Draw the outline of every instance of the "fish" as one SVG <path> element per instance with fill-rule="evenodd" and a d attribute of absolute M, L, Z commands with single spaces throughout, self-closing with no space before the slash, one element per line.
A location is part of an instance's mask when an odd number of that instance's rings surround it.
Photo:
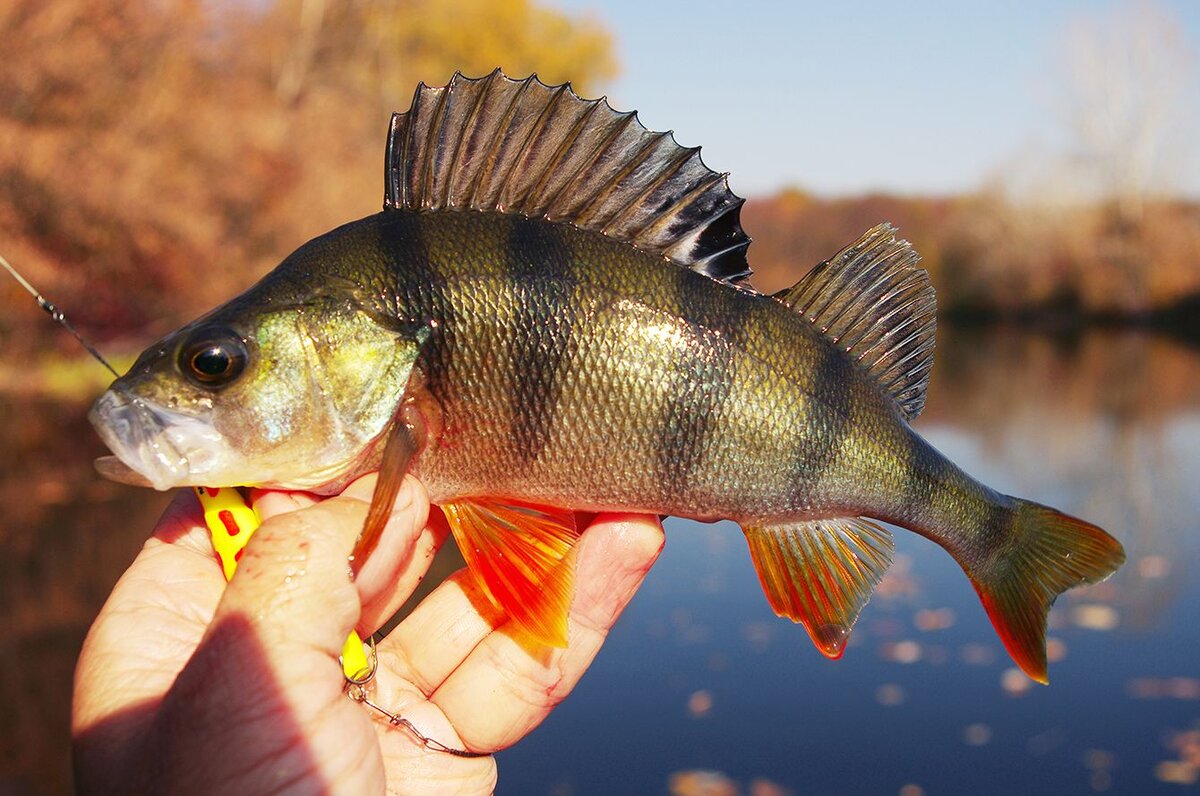
<path fill-rule="evenodd" d="M 418 477 L 444 515 L 479 587 L 533 645 L 565 646 L 579 512 L 626 511 L 738 523 L 771 609 L 805 627 L 816 647 L 830 659 L 842 656 L 853 625 L 894 557 L 893 526 L 925 536 L 944 548 L 967 574 L 1010 656 L 1031 679 L 1048 683 L 1045 632 L 1049 607 L 1064 590 L 1106 579 L 1125 561 L 1121 544 L 1097 525 L 984 486 L 936 450 L 911 425 L 924 406 L 935 346 L 936 295 L 916 252 L 887 222 L 876 226 L 776 294 L 753 289 L 740 199 L 699 154 L 600 99 L 582 99 L 567 85 L 509 78 L 499 70 L 480 78 L 454 77 L 443 86 L 417 85 L 410 109 L 392 116 L 386 145 L 384 208 L 303 244 L 249 290 L 156 342 L 93 404 L 89 419 L 113 453 L 96 464 L 110 478 L 157 487 L 251 485 L 332 493 L 363 473 L 379 469 L 380 477 L 357 554 L 368 554 L 406 472 Z"/>

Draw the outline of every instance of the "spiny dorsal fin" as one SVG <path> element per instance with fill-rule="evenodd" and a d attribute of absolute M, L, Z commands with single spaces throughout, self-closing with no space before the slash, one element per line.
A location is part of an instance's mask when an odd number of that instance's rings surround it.
<path fill-rule="evenodd" d="M 894 550 L 891 533 L 863 518 L 841 518 L 792 523 L 787 525 L 743 528 L 760 581 L 774 611 L 805 626 L 813 642 L 828 658 L 839 658 L 844 651 L 852 626 L 891 562 Z"/>
<path fill-rule="evenodd" d="M 893 397 L 908 420 L 916 418 L 924 407 L 927 384 L 933 365 L 936 324 L 936 298 L 927 272 L 918 266 L 920 257 L 907 241 L 895 239 L 896 229 L 886 222 L 871 229 L 864 236 L 812 270 L 794 286 L 774 296 L 800 313 L 876 378 L 885 392 Z"/>
<path fill-rule="evenodd" d="M 437 210 L 454 209 L 496 210 L 567 223 L 602 233 L 722 281 L 743 280 L 751 273 L 744 254 L 751 241 L 739 225 L 742 200 L 729 190 L 726 175 L 713 172 L 702 162 L 698 148 L 682 148 L 670 134 L 648 131 L 633 112 L 618 113 L 603 99 L 583 100 L 568 85 L 546 86 L 535 75 L 523 80 L 510 79 L 498 69 L 486 77 L 471 80 L 457 72 L 445 87 L 418 85 L 409 111 L 393 114 L 387 147 L 385 209 Z"/>

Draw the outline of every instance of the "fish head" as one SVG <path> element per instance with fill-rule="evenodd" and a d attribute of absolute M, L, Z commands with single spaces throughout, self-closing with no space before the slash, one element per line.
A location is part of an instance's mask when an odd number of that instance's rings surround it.
<path fill-rule="evenodd" d="M 280 302 L 253 290 L 153 344 L 94 404 L 88 417 L 115 456 L 96 460 L 99 472 L 114 480 L 165 489 L 181 486 L 256 486 L 321 491 L 334 489 L 369 467 L 400 402 L 424 338 L 421 330 L 391 322 L 385 314 L 368 310 L 355 300 L 334 296 L 313 296 Z"/>

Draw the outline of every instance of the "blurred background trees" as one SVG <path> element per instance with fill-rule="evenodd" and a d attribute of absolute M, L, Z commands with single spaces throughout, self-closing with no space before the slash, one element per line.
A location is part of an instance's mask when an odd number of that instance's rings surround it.
<path fill-rule="evenodd" d="M 512 76 L 537 72 L 548 81 L 570 80 L 589 94 L 616 71 L 610 36 L 596 20 L 571 17 L 524 0 L 281 0 L 258 3 L 217 3 L 198 0 L 10 0 L 0 5 L 0 144 L 0 235 L 6 256 L 70 310 L 77 323 L 105 341 L 125 335 L 141 338 L 167 330 L 186 316 L 237 293 L 307 238 L 378 209 L 382 202 L 381 163 L 389 113 L 407 108 L 416 82 L 444 83 L 456 70 L 482 76 L 501 64 Z M 36 318 L 35 336 L 14 334 L 29 313 L 0 313 L 0 334 L 7 349 L 71 345 Z M 23 300 L 6 281 L 0 289 L 6 307 Z"/>
<path fill-rule="evenodd" d="M 1042 85 L 1053 139 L 1044 150 L 1028 149 L 971 195 L 940 199 L 878 196 L 824 202 L 793 190 L 747 206 L 748 228 L 768 246 L 755 245 L 756 265 L 776 287 L 786 280 L 789 254 L 804 264 L 816 262 L 880 219 L 891 219 L 921 252 L 938 291 L 939 309 L 960 318 L 1020 317 L 1053 323 L 1159 321 L 1200 340 L 1200 205 L 1178 197 L 1177 175 L 1186 157 L 1200 155 L 1183 122 L 1190 91 L 1196 89 L 1197 66 L 1169 13 L 1150 2 L 1122 4 L 1077 18 L 1063 33 Z"/>
<path fill-rule="evenodd" d="M 388 114 L 407 107 L 416 82 L 442 83 L 456 70 L 479 76 L 501 65 L 511 76 L 536 72 L 549 83 L 571 80 L 583 95 L 600 95 L 617 71 L 614 40 L 601 21 L 524 0 L 265 0 L 250 2 L 177 0 L 7 0 L 0 13 L 0 249 L 111 351 L 131 350 L 244 288 L 303 241 L 380 207 L 383 146 Z M 1197 77 L 1196 66 L 1168 14 L 1145 2 L 1090 14 L 1056 39 L 1057 59 L 1046 72 L 1047 120 L 1056 137 L 1046 153 L 1022 152 L 988 184 L 965 196 L 818 197 L 797 188 L 750 200 L 744 212 L 760 287 L 778 289 L 879 221 L 891 220 L 920 250 L 937 286 L 940 308 L 962 317 L 1049 316 L 1076 321 L 1091 319 L 1191 318 L 1200 292 L 1200 205 L 1173 197 L 1172 173 L 1195 143 L 1180 137 L 1176 117 Z M 0 349 L 7 354 L 54 348 L 74 356 L 74 343 L 33 312 L 0 312 Z M 15 285 L 0 280 L 0 300 L 9 308 L 27 300 Z"/>

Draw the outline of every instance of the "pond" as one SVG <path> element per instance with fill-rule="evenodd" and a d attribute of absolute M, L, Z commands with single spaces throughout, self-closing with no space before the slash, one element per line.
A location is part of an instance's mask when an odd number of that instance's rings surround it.
<path fill-rule="evenodd" d="M 1192 576 L 1200 557 L 1200 354 L 1193 348 L 1147 333 L 1102 331 L 1063 337 L 953 328 L 942 329 L 928 407 L 916 425 L 929 440 L 964 468 L 997 489 L 1052 505 L 1105 527 L 1124 543 L 1130 560 L 1113 579 L 1063 596 L 1050 614 L 1050 687 L 1035 685 L 1014 669 L 965 577 L 942 549 L 911 533 L 896 531 L 897 561 L 863 613 L 843 660 L 829 662 L 811 647 L 804 630 L 774 616 L 765 602 L 737 526 L 669 520 L 666 551 L 577 691 L 527 741 L 499 755 L 500 794 L 832 794 L 1175 793 L 1200 781 L 1200 587 Z M 85 423 L 82 406 L 0 396 L 0 439 L 7 454 L 0 463 L 0 638 L 0 792 L 60 792 L 70 787 L 66 732 L 74 658 L 91 619 L 152 526 L 165 496 L 103 482 L 90 468 L 101 449 Z"/>

